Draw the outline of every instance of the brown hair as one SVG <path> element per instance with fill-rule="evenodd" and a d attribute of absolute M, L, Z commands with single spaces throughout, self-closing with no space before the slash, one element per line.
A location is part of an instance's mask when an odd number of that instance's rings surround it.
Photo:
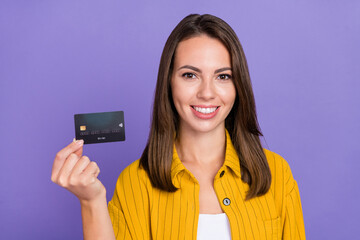
<path fill-rule="evenodd" d="M 151 127 L 148 141 L 140 160 L 140 164 L 147 172 L 153 186 L 162 190 L 172 192 L 178 189 L 172 184 L 171 175 L 171 168 L 174 140 L 179 127 L 179 117 L 174 105 L 171 92 L 171 77 L 173 69 L 175 51 L 180 41 L 203 34 L 220 40 L 228 50 L 231 56 L 232 76 L 237 93 L 234 105 L 225 121 L 225 126 L 229 133 L 233 144 L 237 152 L 240 161 L 242 181 L 249 184 L 250 187 L 246 197 L 247 200 L 264 194 L 269 190 L 271 182 L 271 173 L 259 137 L 262 136 L 257 119 L 255 103 L 246 58 L 239 40 L 232 28 L 225 22 L 221 19 L 208 14 L 201 15 L 197 14 L 190 14 L 181 21 L 171 33 L 164 47 L 160 62 L 154 100 Z"/>

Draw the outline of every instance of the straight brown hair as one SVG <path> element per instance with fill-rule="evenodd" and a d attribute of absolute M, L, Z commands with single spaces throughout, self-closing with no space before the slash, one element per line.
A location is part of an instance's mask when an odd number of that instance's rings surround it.
<path fill-rule="evenodd" d="M 176 138 L 179 127 L 179 116 L 174 105 L 171 92 L 171 79 L 176 48 L 181 41 L 203 34 L 221 41 L 228 50 L 231 56 L 232 76 L 237 94 L 233 107 L 225 121 L 225 126 L 228 131 L 239 158 L 241 171 L 241 180 L 249 185 L 249 189 L 246 195 L 246 200 L 265 194 L 269 190 L 271 183 L 271 173 L 260 141 L 261 131 L 257 119 L 255 102 L 246 58 L 239 40 L 233 29 L 226 22 L 219 18 L 208 14 L 201 15 L 197 14 L 190 14 L 181 21 L 171 33 L 165 44 L 162 54 L 159 67 L 153 107 L 151 127 L 147 144 L 140 159 L 140 164 L 146 171 L 153 186 L 162 190 L 170 192 L 178 190 L 172 183 L 171 174 L 171 167 L 173 151 L 173 145 Z"/>

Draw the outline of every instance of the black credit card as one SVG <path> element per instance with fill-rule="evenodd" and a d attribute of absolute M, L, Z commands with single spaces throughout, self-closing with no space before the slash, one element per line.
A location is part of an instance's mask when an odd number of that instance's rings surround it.
<path fill-rule="evenodd" d="M 125 141 L 125 134 L 124 115 L 124 111 L 115 111 L 111 112 L 90 113 L 84 114 L 74 114 L 76 140 L 83 139 L 85 144 L 98 143 L 110 142 L 121 141 Z"/>

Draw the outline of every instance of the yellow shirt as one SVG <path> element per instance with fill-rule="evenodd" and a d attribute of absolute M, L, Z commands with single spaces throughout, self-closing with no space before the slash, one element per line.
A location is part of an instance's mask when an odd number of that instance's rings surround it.
<path fill-rule="evenodd" d="M 108 208 L 116 238 L 117 239 L 183 239 L 187 240 L 196 239 L 199 213 L 199 184 L 191 172 L 186 169 L 180 160 L 174 146 L 172 167 L 171 172 L 173 184 L 180 189 L 172 193 L 153 188 L 145 170 L 139 167 L 139 160 L 135 161 L 123 170 L 118 179 L 112 200 L 108 203 Z M 272 181 L 270 189 L 265 195 L 244 201 L 249 185 L 241 181 L 239 160 L 227 131 L 227 144 L 224 164 L 218 172 L 214 180 L 214 188 L 222 208 L 229 219 L 232 239 L 292 239 L 305 239 L 305 233 L 300 196 L 297 183 L 293 178 L 289 165 L 281 156 L 268 150 L 264 149 L 272 175 Z"/>

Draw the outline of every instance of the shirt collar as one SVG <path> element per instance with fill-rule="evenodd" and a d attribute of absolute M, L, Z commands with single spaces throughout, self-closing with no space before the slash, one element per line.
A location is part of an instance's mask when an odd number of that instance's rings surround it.
<path fill-rule="evenodd" d="M 177 174 L 182 171 L 186 169 L 184 165 L 182 163 L 178 155 L 176 150 L 175 143 L 173 145 L 173 158 L 171 168 L 171 178 L 173 183 L 175 187 L 179 188 L 180 187 L 178 182 L 176 179 Z"/>
<path fill-rule="evenodd" d="M 241 172 L 239 159 L 236 151 L 232 143 L 230 135 L 226 129 L 226 145 L 225 160 L 224 165 L 229 167 L 237 176 L 237 177 L 241 177 Z"/>
<path fill-rule="evenodd" d="M 230 168 L 237 176 L 237 177 L 241 177 L 240 163 L 239 160 L 237 153 L 232 143 L 230 135 L 227 130 L 226 128 L 226 144 L 225 157 L 224 166 L 226 166 Z M 175 187 L 179 187 L 178 181 L 176 179 L 177 174 L 186 169 L 184 165 L 182 163 L 178 155 L 176 150 L 175 143 L 173 145 L 173 156 L 171 168 L 171 173 L 172 181 Z"/>

